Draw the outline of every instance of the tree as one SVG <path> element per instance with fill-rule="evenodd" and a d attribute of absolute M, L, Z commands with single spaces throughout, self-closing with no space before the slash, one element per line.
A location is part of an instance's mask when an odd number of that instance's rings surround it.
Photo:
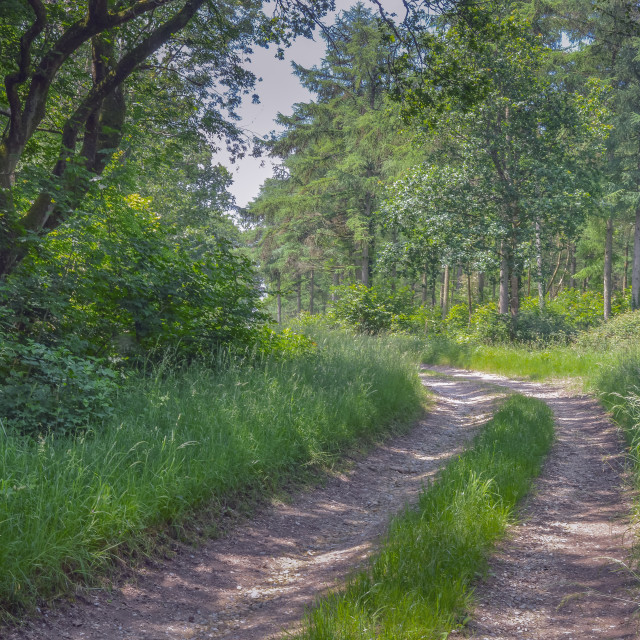
<path fill-rule="evenodd" d="M 0 141 L 0 275 L 7 276 L 26 254 L 25 238 L 44 236 L 77 208 L 94 176 L 100 176 L 122 140 L 127 122 L 127 113 L 136 97 L 130 93 L 138 76 L 152 70 L 173 77 L 183 76 L 199 90 L 199 123 L 209 134 L 226 136 L 238 151 L 239 130 L 220 114 L 226 109 L 232 110 L 253 85 L 255 78 L 240 65 L 254 43 L 276 42 L 284 46 L 297 34 L 308 35 L 315 21 L 331 7 L 329 0 L 313 0 L 308 4 L 287 0 L 276 2 L 274 16 L 268 17 L 261 10 L 261 1 L 238 4 L 197 0 L 130 0 L 119 3 L 108 0 L 89 0 L 79 3 L 45 3 L 40 0 L 15 1 L 8 5 L 7 20 L 3 25 L 0 67 L 4 80 L 4 90 L 0 95 L 0 108 L 8 123 Z M 26 171 L 31 147 L 44 139 L 45 152 L 38 159 L 50 163 L 49 175 L 41 184 L 37 195 L 26 202 L 15 192 L 22 171 Z M 91 74 L 85 72 L 87 59 L 91 61 Z M 52 144 L 50 135 L 60 141 Z"/>
<path fill-rule="evenodd" d="M 467 31 L 450 25 L 441 35 L 445 68 L 449 68 L 453 59 L 465 64 L 465 74 L 482 77 L 483 96 L 470 104 L 451 103 L 448 111 L 441 113 L 428 102 L 420 110 L 413 104 L 413 114 L 422 113 L 423 120 L 433 124 L 430 135 L 439 141 L 432 162 L 422 171 L 429 176 L 435 165 L 453 167 L 467 176 L 468 185 L 475 208 L 468 212 L 468 203 L 458 203 L 455 197 L 444 222 L 453 235 L 464 217 L 482 216 L 483 233 L 477 230 L 477 240 L 492 236 L 500 267 L 499 313 L 516 316 L 519 308 L 519 286 L 527 251 L 535 245 L 535 229 L 542 229 L 548 238 L 558 233 L 573 234 L 586 210 L 589 187 L 593 185 L 592 172 L 602 152 L 603 127 L 598 86 L 586 97 L 568 91 L 551 76 L 544 74 L 544 48 L 527 24 L 518 24 L 512 15 L 501 16 L 498 31 L 510 34 L 500 45 L 490 42 L 481 45 L 473 38 L 472 47 L 467 47 Z M 454 171 L 445 171 L 441 177 L 442 191 L 436 195 L 424 189 L 416 195 L 425 199 L 420 210 L 425 216 L 423 229 L 434 225 L 430 212 L 436 213 L 438 198 L 453 197 L 459 175 Z M 408 210 L 402 198 L 411 196 L 406 191 L 397 202 L 400 211 Z"/>
<path fill-rule="evenodd" d="M 353 8 L 340 14 L 326 37 L 327 51 L 321 65 L 311 69 L 294 67 L 303 84 L 317 95 L 316 101 L 295 105 L 292 116 L 279 115 L 278 122 L 286 129 L 271 142 L 271 153 L 283 160 L 282 190 L 271 182 L 250 209 L 257 215 L 268 209 L 273 212 L 269 219 L 262 218 L 262 222 L 274 227 L 263 236 L 262 247 L 268 241 L 274 252 L 282 257 L 285 252 L 284 238 L 293 238 L 284 230 L 305 229 L 304 235 L 293 241 L 294 246 L 306 246 L 308 250 L 305 260 L 309 269 L 331 273 L 334 284 L 354 269 L 366 287 L 370 283 L 376 233 L 375 212 L 383 182 L 397 173 L 399 166 L 406 166 L 406 157 L 411 155 L 410 136 L 402 132 L 397 108 L 385 98 L 391 79 L 391 70 L 398 48 L 391 43 L 387 26 L 360 3 Z M 269 260 L 263 255 L 263 265 L 268 269 Z M 285 202 L 281 197 L 283 188 L 288 194 Z"/>

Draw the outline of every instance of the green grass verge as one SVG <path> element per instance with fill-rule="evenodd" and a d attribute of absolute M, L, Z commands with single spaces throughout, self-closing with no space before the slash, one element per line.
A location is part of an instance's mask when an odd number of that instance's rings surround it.
<path fill-rule="evenodd" d="M 552 346 L 544 348 L 534 348 L 517 345 L 507 346 L 500 345 L 460 344 L 443 336 L 428 341 L 422 356 L 422 361 L 426 364 L 440 364 L 480 370 L 512 377 L 525 377 L 536 380 L 573 377 L 579 377 L 589 384 L 593 378 L 594 372 L 604 366 L 610 366 L 617 358 L 615 351 L 600 351 L 572 346 Z"/>
<path fill-rule="evenodd" d="M 495 541 L 503 535 L 517 501 L 527 493 L 553 441 L 554 425 L 551 411 L 542 401 L 521 396 L 511 396 L 465 453 L 446 467 L 432 486 L 423 492 L 416 509 L 409 509 L 392 522 L 389 534 L 381 550 L 370 562 L 370 567 L 352 578 L 344 592 L 325 597 L 308 616 L 304 631 L 297 637 L 306 640 L 349 640 L 443 638 L 453 629 L 461 626 L 471 603 L 473 583 L 485 570 L 487 557 Z"/>
<path fill-rule="evenodd" d="M 311 465 L 327 465 L 347 449 L 380 436 L 398 421 L 407 421 L 418 413 L 426 397 L 416 372 L 416 341 L 357 337 L 333 332 L 318 335 L 318 353 L 284 361 L 266 360 L 257 365 L 228 363 L 224 370 L 196 367 L 175 371 L 159 369 L 154 377 L 133 381 L 118 400 L 118 418 L 109 424 L 98 424 L 83 437 L 33 440 L 0 434 L 0 617 L 70 591 L 80 584 L 91 583 L 112 569 L 114 558 L 144 548 L 153 532 L 188 522 L 197 509 L 218 514 L 225 504 L 243 504 L 274 491 L 308 471 Z"/>

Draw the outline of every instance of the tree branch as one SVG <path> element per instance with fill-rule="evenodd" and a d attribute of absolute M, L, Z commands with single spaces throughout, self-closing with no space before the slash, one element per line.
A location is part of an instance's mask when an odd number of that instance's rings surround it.
<path fill-rule="evenodd" d="M 171 18 L 157 28 L 141 43 L 123 56 L 113 70 L 109 70 L 103 79 L 94 86 L 67 121 L 63 129 L 62 140 L 59 157 L 53 172 L 56 177 L 63 177 L 68 164 L 67 158 L 74 153 L 79 133 L 87 120 L 110 94 L 115 91 L 138 66 L 144 60 L 162 46 L 175 33 L 184 28 L 206 0 L 187 0 L 183 8 Z M 41 230 L 46 222 L 47 228 L 54 228 L 60 221 L 61 211 L 51 212 L 51 197 L 42 193 L 21 221 L 24 228 L 35 231 Z"/>
<path fill-rule="evenodd" d="M 10 108 L 10 126 L 15 127 L 19 126 L 21 111 L 20 99 L 18 93 L 18 87 L 26 81 L 28 77 L 31 60 L 31 48 L 34 41 L 43 30 L 46 24 L 46 9 L 40 0 L 28 0 L 31 7 L 36 17 L 35 21 L 23 35 L 20 40 L 20 47 L 18 63 L 18 70 L 5 76 L 5 87 Z"/>
<path fill-rule="evenodd" d="M 119 26 L 161 6 L 176 2 L 176 0 L 140 0 L 127 9 L 108 14 L 102 5 L 105 0 L 91 0 L 87 17 L 77 21 L 68 27 L 42 58 L 32 74 L 28 93 L 22 113 L 11 105 L 12 114 L 17 113 L 10 129 L 9 137 L 16 152 L 21 152 L 22 148 L 36 129 L 44 116 L 49 89 L 60 67 L 77 49 L 92 37 L 108 29 Z M 30 4 L 43 6 L 40 0 L 29 0 Z M 32 27 L 23 39 L 32 31 Z M 27 75 L 22 82 L 28 77 L 28 68 Z"/>

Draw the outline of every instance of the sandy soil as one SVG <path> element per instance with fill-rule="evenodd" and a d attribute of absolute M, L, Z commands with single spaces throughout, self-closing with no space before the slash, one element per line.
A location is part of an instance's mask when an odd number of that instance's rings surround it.
<path fill-rule="evenodd" d="M 327 477 L 324 486 L 303 492 L 289 502 L 266 505 L 251 520 L 234 528 L 225 538 L 208 542 L 197 549 L 180 545 L 174 559 L 137 568 L 126 581 L 111 592 L 94 591 L 42 613 L 19 629 L 0 629 L 0 637 L 7 640 L 200 639 L 254 640 L 277 637 L 294 628 L 316 596 L 335 586 L 373 551 L 392 514 L 414 500 L 425 481 L 453 456 L 458 454 L 475 431 L 490 416 L 495 401 L 508 387 L 543 399 L 555 410 L 560 435 L 534 494 L 524 506 L 523 520 L 495 557 L 488 580 L 477 587 L 479 606 L 466 634 L 479 638 L 568 639 L 589 638 L 624 639 L 637 637 L 633 584 L 627 573 L 615 571 L 610 557 L 625 561 L 632 536 L 624 516 L 629 507 L 621 493 L 622 445 L 617 434 L 596 403 L 587 398 L 569 396 L 556 387 L 510 381 L 494 376 L 442 369 L 439 376 L 425 376 L 424 383 L 439 395 L 436 407 L 407 434 L 390 441 L 350 464 L 348 470 Z"/>
<path fill-rule="evenodd" d="M 546 401 L 555 413 L 557 439 L 533 492 L 520 510 L 520 521 L 492 561 L 489 578 L 476 589 L 478 604 L 466 634 L 474 638 L 537 640 L 620 640 L 640 637 L 638 585 L 624 568 L 634 535 L 627 515 L 630 509 L 629 495 L 622 492 L 624 468 L 623 442 L 621 436 L 595 401 L 589 397 L 569 394 L 558 386 L 508 380 L 503 377 L 438 368 L 460 381 L 489 381 Z"/>

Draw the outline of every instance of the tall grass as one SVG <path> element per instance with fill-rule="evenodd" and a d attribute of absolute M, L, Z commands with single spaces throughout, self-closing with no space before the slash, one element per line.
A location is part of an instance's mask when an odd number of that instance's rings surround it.
<path fill-rule="evenodd" d="M 97 424 L 82 437 L 29 440 L 0 432 L 0 615 L 34 605 L 38 600 L 59 595 L 108 571 L 115 557 L 130 552 L 152 532 L 172 523 L 180 526 L 197 508 L 213 510 L 272 492 L 314 465 L 328 464 L 344 450 L 377 437 L 397 423 L 416 415 L 425 397 L 416 372 L 415 342 L 331 334 L 319 335 L 316 354 L 252 364 L 229 361 L 222 367 L 193 366 L 176 371 L 160 366 L 151 377 L 134 380 L 118 399 L 118 418 L 109 424 Z"/>
<path fill-rule="evenodd" d="M 305 630 L 298 636 L 302 640 L 390 640 L 446 637 L 448 632 L 461 625 L 471 603 L 473 582 L 485 569 L 487 557 L 495 541 L 503 535 L 517 501 L 528 492 L 533 477 L 537 475 L 554 438 L 554 426 L 552 412 L 542 401 L 513 395 L 501 407 L 468 451 L 447 466 L 432 486 L 422 493 L 416 509 L 410 509 L 394 520 L 382 549 L 371 561 L 369 568 L 353 577 L 344 592 L 327 596 L 308 616 Z"/>
<path fill-rule="evenodd" d="M 636 488 L 640 488 L 640 351 L 636 349 L 619 355 L 616 362 L 593 373 L 592 378 L 592 386 L 599 392 L 600 398 L 606 408 L 610 410 L 616 422 L 623 428 L 629 448 L 629 454 L 634 463 Z M 636 515 L 640 517 L 640 505 L 636 495 Z M 640 554 L 640 549 L 635 550 Z"/>
<path fill-rule="evenodd" d="M 521 345 L 487 345 L 472 343 L 460 344 L 446 337 L 438 337 L 428 341 L 422 356 L 423 362 L 430 364 L 442 364 L 480 370 L 515 377 L 525 377 L 538 380 L 557 378 L 578 377 L 588 384 L 592 381 L 594 372 L 605 366 L 611 366 L 620 355 L 615 350 L 601 351 L 571 345 L 567 346 L 550 346 L 534 348 Z"/>

